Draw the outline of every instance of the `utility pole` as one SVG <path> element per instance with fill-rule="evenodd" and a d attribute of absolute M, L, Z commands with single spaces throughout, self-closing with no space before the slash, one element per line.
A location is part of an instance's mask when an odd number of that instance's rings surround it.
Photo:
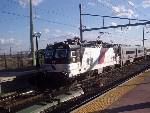
<path fill-rule="evenodd" d="M 35 56 L 34 42 L 33 37 L 33 22 L 32 9 L 32 0 L 30 0 L 30 41 L 31 49 L 32 63 L 34 67 L 36 65 Z"/>
<path fill-rule="evenodd" d="M 81 4 L 79 4 L 80 16 L 80 39 L 82 43 L 83 39 L 83 36 L 82 31 L 83 33 L 82 28 L 82 14 L 81 9 L 82 11 L 81 6 Z"/>
<path fill-rule="evenodd" d="M 12 54 L 12 47 L 10 45 L 10 58 Z"/>
<path fill-rule="evenodd" d="M 144 43 L 145 39 L 145 31 L 143 26 L 143 41 L 142 39 L 143 43 L 143 48 L 145 45 Z"/>

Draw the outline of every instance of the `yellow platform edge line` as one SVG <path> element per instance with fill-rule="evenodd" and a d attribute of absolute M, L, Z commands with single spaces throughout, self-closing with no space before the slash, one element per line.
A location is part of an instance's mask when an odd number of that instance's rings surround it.
<path fill-rule="evenodd" d="M 124 95 L 133 89 L 138 86 L 138 84 L 142 82 L 146 77 L 150 76 L 150 70 L 146 71 L 145 72 L 138 75 L 139 76 L 134 77 L 131 79 L 120 85 L 115 88 L 114 88 L 100 96 L 89 102 L 85 104 L 73 111 L 70 113 L 90 113 L 94 112 L 99 111 L 99 112 L 107 108 L 112 104 L 122 97 Z"/>

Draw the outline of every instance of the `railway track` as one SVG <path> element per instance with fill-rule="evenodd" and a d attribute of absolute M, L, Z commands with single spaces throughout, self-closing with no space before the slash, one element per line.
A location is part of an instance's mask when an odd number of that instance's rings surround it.
<path fill-rule="evenodd" d="M 48 104 L 46 104 L 41 108 L 40 108 L 38 112 L 45 113 L 56 113 L 61 111 L 62 112 L 69 112 L 88 102 L 97 97 L 101 95 L 111 89 L 115 87 L 129 79 L 144 71 L 150 67 L 150 62 L 149 60 L 143 61 L 145 60 L 141 60 L 141 61 L 130 64 L 131 65 L 124 66 L 120 68 L 114 69 L 108 72 L 103 73 L 98 75 L 90 76 L 87 78 L 81 81 L 77 81 L 71 88 L 65 87 L 61 88 L 58 92 L 58 90 L 52 90 L 54 91 L 49 90 L 41 91 L 32 90 L 24 92 L 11 94 L 11 95 L 0 97 L 0 112 L 5 112 L 3 113 L 12 112 L 10 113 L 15 112 L 20 110 L 26 107 L 28 107 L 36 103 L 43 102 L 48 102 Z M 73 92 L 74 94 L 67 94 L 69 90 Z M 63 95 L 61 94 L 66 94 L 63 99 L 60 95 Z"/>
<path fill-rule="evenodd" d="M 37 101 L 42 100 L 43 95 L 42 93 L 31 90 L 29 91 L 24 92 L 18 93 L 20 92 L 16 93 L 15 93 L 11 95 L 4 97 L 3 96 L 0 100 L 0 104 L 1 112 L 7 112 L 5 113 L 10 112 L 15 112 L 23 108 L 24 107 L 26 107 L 32 104 Z"/>
<path fill-rule="evenodd" d="M 3 96 L 0 97 L 0 113 L 15 113 L 25 108 L 32 106 L 36 104 L 45 104 L 47 106 L 46 108 L 53 105 L 54 106 L 56 102 L 56 106 L 57 105 L 62 102 L 64 102 L 75 97 L 76 96 L 80 96 L 83 92 L 79 88 L 75 87 L 74 88 L 72 91 L 72 93 L 76 93 L 77 94 L 73 96 L 69 96 L 71 95 L 66 88 L 67 87 L 62 87 L 59 91 L 57 90 L 46 90 L 42 91 L 32 90 L 24 92 L 15 92 L 11 94 Z M 62 99 L 62 96 L 61 98 L 62 94 L 66 94 Z M 32 112 L 35 113 L 37 113 L 37 110 L 36 110 Z M 44 107 L 45 109 L 45 106 Z M 41 110 L 42 112 L 42 109 Z"/>
<path fill-rule="evenodd" d="M 150 68 L 150 61 L 139 61 L 141 62 L 136 62 L 131 64 L 127 66 L 122 67 L 118 69 L 115 69 L 109 72 L 104 73 L 97 76 L 92 77 L 87 80 L 82 81 L 82 86 L 84 93 L 79 99 L 75 99 L 71 101 L 65 102 L 67 103 L 62 103 L 62 105 L 59 105 L 56 109 L 51 111 L 51 109 L 45 111 L 44 113 L 56 113 L 61 111 L 63 113 L 68 113 L 74 110 L 88 102 L 98 97 L 108 91 L 114 88 L 128 80 L 141 73 Z"/>

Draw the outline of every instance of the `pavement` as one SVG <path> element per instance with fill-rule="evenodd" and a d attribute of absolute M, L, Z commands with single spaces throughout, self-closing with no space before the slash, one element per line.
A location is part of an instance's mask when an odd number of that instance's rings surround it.
<path fill-rule="evenodd" d="M 149 76 L 145 78 L 145 80 L 141 83 L 137 84 L 133 84 L 133 85 L 137 85 L 138 86 L 126 94 L 121 98 L 113 104 L 106 109 L 102 111 L 96 112 L 94 113 L 150 113 L 150 74 L 149 72 Z"/>

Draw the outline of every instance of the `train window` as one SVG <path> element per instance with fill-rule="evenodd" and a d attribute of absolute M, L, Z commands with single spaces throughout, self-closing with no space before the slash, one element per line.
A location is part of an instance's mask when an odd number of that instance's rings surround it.
<path fill-rule="evenodd" d="M 126 54 L 134 54 L 136 52 L 134 51 L 126 51 Z"/>
<path fill-rule="evenodd" d="M 71 61 L 72 63 L 76 63 L 77 62 L 76 57 L 76 51 L 71 51 Z"/>
<path fill-rule="evenodd" d="M 45 58 L 50 58 L 51 59 L 53 55 L 53 51 L 51 49 L 47 49 L 45 53 Z"/>
<path fill-rule="evenodd" d="M 138 50 L 138 53 L 142 53 L 144 51 L 142 50 Z"/>
<path fill-rule="evenodd" d="M 148 52 L 150 52 L 150 49 L 145 50 Z"/>
<path fill-rule="evenodd" d="M 67 50 L 65 49 L 56 49 L 55 54 L 55 58 L 66 58 L 67 56 Z"/>
<path fill-rule="evenodd" d="M 76 55 L 75 51 L 71 51 L 71 57 L 76 57 Z"/>

